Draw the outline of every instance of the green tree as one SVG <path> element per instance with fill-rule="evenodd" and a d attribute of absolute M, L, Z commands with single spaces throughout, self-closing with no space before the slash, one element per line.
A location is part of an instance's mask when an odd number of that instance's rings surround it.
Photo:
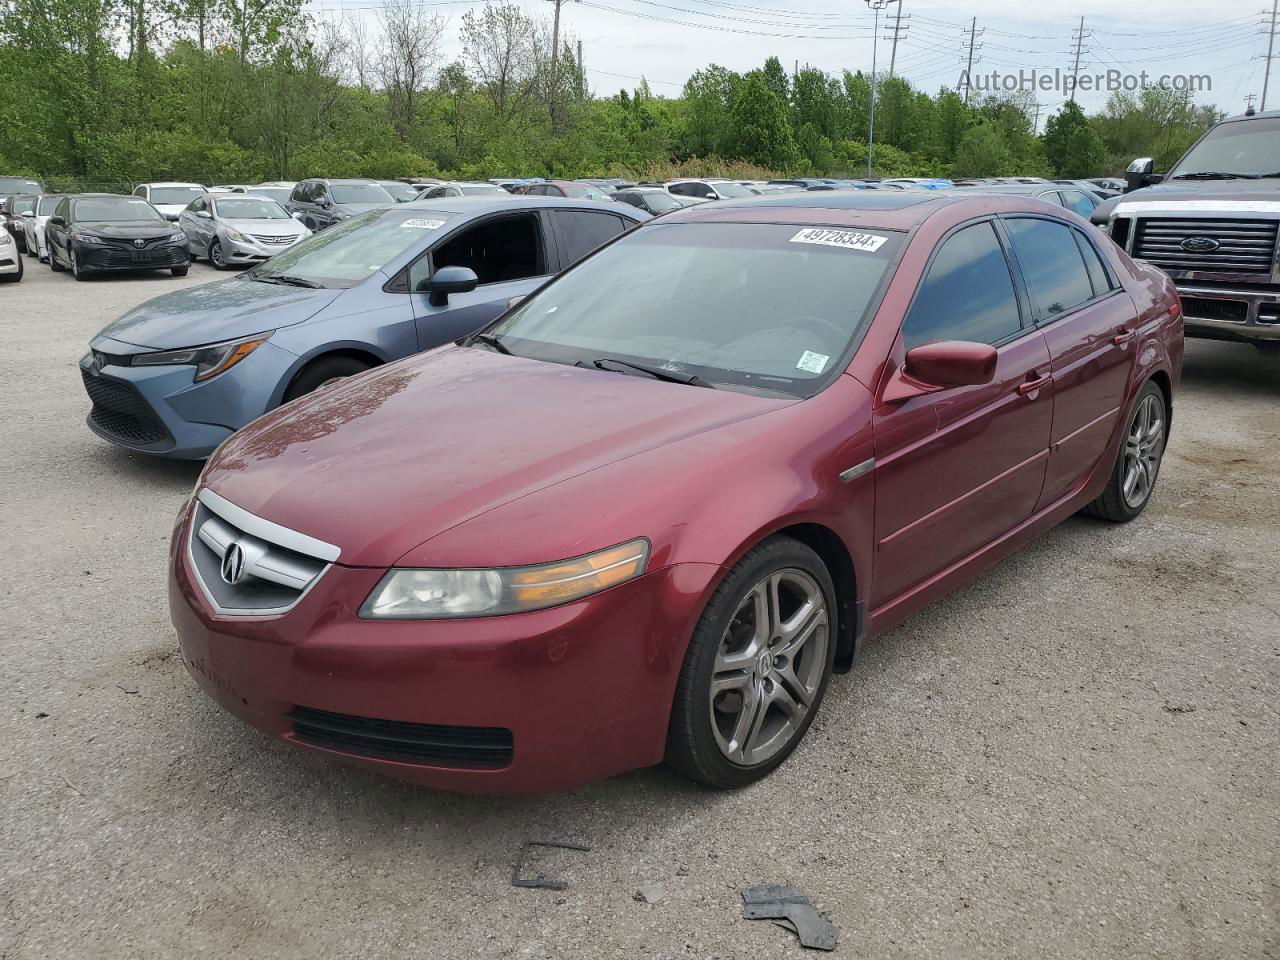
<path fill-rule="evenodd" d="M 968 129 L 961 138 L 953 165 L 953 174 L 963 176 L 992 176 L 1007 175 L 1012 172 L 1012 158 L 1002 129 L 992 121 L 983 121 Z"/>
<path fill-rule="evenodd" d="M 760 74 L 756 73 L 745 77 L 735 93 L 730 109 L 730 155 L 776 170 L 789 170 L 797 161 L 797 152 L 790 124 L 786 105 L 768 85 Z"/>
<path fill-rule="evenodd" d="M 1106 161 L 1106 150 L 1101 138 L 1079 107 L 1074 101 L 1067 101 L 1059 112 L 1048 119 L 1043 140 L 1045 156 L 1055 172 L 1059 177 L 1071 179 L 1096 176 L 1104 172 Z"/>

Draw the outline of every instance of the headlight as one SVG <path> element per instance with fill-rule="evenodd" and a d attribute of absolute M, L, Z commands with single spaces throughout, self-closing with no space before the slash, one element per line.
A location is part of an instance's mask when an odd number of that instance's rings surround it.
<path fill-rule="evenodd" d="M 186 234 L 180 230 L 168 236 L 168 242 L 173 243 L 185 243 L 187 240 Z"/>
<path fill-rule="evenodd" d="M 532 611 L 580 599 L 640 576 L 644 571 L 649 551 L 648 540 L 638 539 L 577 559 L 543 565 L 479 570 L 393 569 L 383 577 L 363 605 L 358 616 L 367 619 L 439 619 L 490 616 Z"/>
<path fill-rule="evenodd" d="M 270 331 L 251 338 L 200 347 L 134 355 L 132 359 L 132 366 L 159 365 L 192 365 L 196 367 L 195 382 L 206 380 L 235 366 L 269 338 L 272 332 Z"/>
<path fill-rule="evenodd" d="M 90 244 L 103 244 L 105 241 L 101 238 L 92 234 L 88 234 L 77 231 L 73 231 L 71 235 L 74 240 L 81 243 Z"/>
<path fill-rule="evenodd" d="M 225 233 L 228 239 L 234 242 L 238 242 L 245 243 L 249 242 L 245 236 L 233 228 L 227 227 L 225 229 Z"/>
<path fill-rule="evenodd" d="M 4 230 L 0 230 L 0 246 L 4 246 L 14 242 L 13 239 L 8 232 Z"/>

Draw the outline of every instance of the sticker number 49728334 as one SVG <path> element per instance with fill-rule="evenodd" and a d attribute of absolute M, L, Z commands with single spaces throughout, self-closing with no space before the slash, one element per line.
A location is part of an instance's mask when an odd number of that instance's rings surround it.
<path fill-rule="evenodd" d="M 853 231 L 823 228 L 805 228 L 790 238 L 790 242 L 823 245 L 867 252 L 874 252 L 887 241 L 887 237 Z"/>

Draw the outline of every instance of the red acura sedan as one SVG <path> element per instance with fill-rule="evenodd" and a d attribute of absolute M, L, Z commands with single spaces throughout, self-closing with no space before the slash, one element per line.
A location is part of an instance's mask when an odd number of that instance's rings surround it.
<path fill-rule="evenodd" d="M 229 439 L 211 458 L 173 532 L 170 604 L 185 664 L 203 689 L 233 714 L 288 743 L 425 784 L 462 791 L 557 790 L 662 761 L 714 787 L 739 787 L 770 773 L 798 746 L 834 673 L 850 669 L 862 644 L 1078 510 L 1118 523 L 1137 517 L 1153 496 L 1183 358 L 1179 299 L 1165 274 L 1136 263 L 1071 212 L 1026 197 L 825 192 L 728 201 L 673 213 L 611 242 L 469 339 L 349 379 L 270 413 Z"/>

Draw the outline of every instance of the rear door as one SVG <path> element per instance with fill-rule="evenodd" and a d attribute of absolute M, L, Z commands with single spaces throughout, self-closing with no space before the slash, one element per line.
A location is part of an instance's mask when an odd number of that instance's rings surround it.
<path fill-rule="evenodd" d="M 1053 410 L 1049 351 L 1043 335 L 1034 327 L 1027 303 L 1014 281 L 1004 237 L 995 220 L 988 218 L 953 230 L 938 246 L 907 314 L 886 369 L 899 370 L 909 349 L 931 341 L 954 340 L 987 343 L 998 348 L 998 364 L 992 383 L 944 389 L 900 401 L 879 404 L 873 413 L 876 491 L 875 524 L 876 554 L 872 607 L 884 604 L 980 548 L 1030 517 L 1039 498 L 1044 479 Z"/>
<path fill-rule="evenodd" d="M 1037 328 L 1043 333 L 1050 351 L 1055 405 L 1049 460 L 1040 506 L 1046 506 L 1083 484 L 1101 456 L 1117 424 L 1135 362 L 1137 317 L 1133 301 L 1112 275 L 1089 233 L 1065 222 L 1038 216 L 1010 216 L 1003 218 L 1014 253 L 1027 284 Z"/>
<path fill-rule="evenodd" d="M 546 211 L 521 211 L 478 218 L 449 232 L 407 268 L 406 285 L 412 299 L 420 349 L 429 349 L 470 334 L 499 316 L 511 298 L 531 294 L 555 273 L 558 261 L 550 241 L 552 226 Z M 433 271 L 445 266 L 463 266 L 474 270 L 480 283 L 472 292 L 451 294 L 446 304 L 432 304 L 426 286 Z"/>

